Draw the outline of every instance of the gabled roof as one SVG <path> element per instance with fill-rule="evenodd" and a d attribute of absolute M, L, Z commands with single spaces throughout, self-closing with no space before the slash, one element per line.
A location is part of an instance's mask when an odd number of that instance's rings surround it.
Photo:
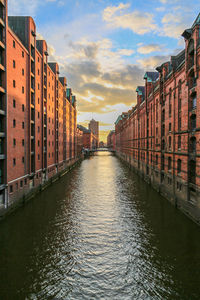
<path fill-rule="evenodd" d="M 174 70 L 175 70 L 184 62 L 185 58 L 185 49 L 183 50 L 175 56 L 171 56 L 171 63 Z"/>
<path fill-rule="evenodd" d="M 122 116 L 120 114 L 115 122 L 115 126 L 116 125 L 118 124 L 121 119 L 122 121 Z"/>
<path fill-rule="evenodd" d="M 77 124 L 77 128 L 84 132 L 85 133 L 91 133 L 91 130 L 88 129 L 81 125 Z"/>
<path fill-rule="evenodd" d="M 146 72 L 144 76 L 144 79 L 147 79 L 148 82 L 153 82 L 157 80 L 159 76 L 159 73 L 157 72 Z"/>
<path fill-rule="evenodd" d="M 138 86 L 136 90 L 136 93 L 137 91 L 138 95 L 142 95 L 144 98 L 145 94 L 145 87 L 143 86 Z"/>
<path fill-rule="evenodd" d="M 197 17 L 192 26 L 192 28 L 196 26 L 194 25 L 200 24 L 200 12 Z"/>

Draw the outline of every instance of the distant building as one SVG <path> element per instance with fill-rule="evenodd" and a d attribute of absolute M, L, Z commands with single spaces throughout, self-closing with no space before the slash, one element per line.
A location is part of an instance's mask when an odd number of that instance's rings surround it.
<path fill-rule="evenodd" d="M 99 147 L 102 148 L 106 147 L 105 146 L 104 142 L 102 141 L 99 142 Z"/>
<path fill-rule="evenodd" d="M 77 125 L 77 128 L 81 131 L 83 132 L 83 148 L 86 149 L 93 150 L 91 149 L 96 149 L 98 146 L 98 141 L 96 135 L 94 135 L 92 131 L 89 129 L 88 129 L 81 125 Z"/>
<path fill-rule="evenodd" d="M 93 131 L 91 132 L 96 136 L 98 143 L 98 147 L 99 145 L 99 122 L 94 120 L 93 118 L 88 125 L 89 130 Z"/>
<path fill-rule="evenodd" d="M 115 138 L 115 131 L 113 130 L 111 131 L 110 132 L 107 137 L 107 147 L 113 150 L 115 150 L 116 147 L 114 146 L 116 145 Z"/>

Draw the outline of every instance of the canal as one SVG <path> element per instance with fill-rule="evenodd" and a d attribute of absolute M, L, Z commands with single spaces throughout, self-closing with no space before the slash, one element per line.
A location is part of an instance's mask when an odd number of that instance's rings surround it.
<path fill-rule="evenodd" d="M 76 168 L 5 220 L 0 223 L 0 300 L 65 299 L 75 300 L 94 299 L 106 299 L 121 300 L 125 299 L 200 300 L 200 228 L 178 211 L 126 167 L 115 157 L 108 153 L 103 152 L 84 161 Z"/>

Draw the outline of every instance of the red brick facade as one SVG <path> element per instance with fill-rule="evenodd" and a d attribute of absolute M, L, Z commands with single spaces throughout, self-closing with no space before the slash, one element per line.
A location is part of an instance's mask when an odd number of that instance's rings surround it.
<path fill-rule="evenodd" d="M 116 149 L 116 144 L 115 135 L 115 131 L 113 130 L 112 132 L 111 130 L 107 137 L 107 148 L 108 148 L 115 151 Z"/>
<path fill-rule="evenodd" d="M 76 159 L 76 100 L 71 91 L 68 97 L 66 77 L 59 77 L 59 67 L 57 63 L 48 63 L 47 43 L 42 40 L 36 40 L 36 26 L 32 17 L 7 17 L 7 1 L 0 0 L 0 105 L 0 151 L 0 208 L 6 208 L 16 200 L 24 195 L 32 188 L 42 184 L 54 175 L 65 168 Z"/>
<path fill-rule="evenodd" d="M 137 171 L 158 190 L 180 208 L 198 222 L 200 221 L 200 159 L 199 155 L 200 151 L 200 119 L 199 115 L 200 107 L 200 73 L 199 69 L 200 63 L 200 17 L 199 15 L 192 27 L 184 31 L 183 36 L 185 39 L 185 49 L 176 56 L 171 57 L 170 61 L 163 64 L 157 68 L 157 72 L 147 72 L 144 77 L 145 82 L 144 86 L 137 87 L 137 104 L 129 111 L 119 116 L 115 124 L 116 146 L 116 151 L 118 155 Z"/>

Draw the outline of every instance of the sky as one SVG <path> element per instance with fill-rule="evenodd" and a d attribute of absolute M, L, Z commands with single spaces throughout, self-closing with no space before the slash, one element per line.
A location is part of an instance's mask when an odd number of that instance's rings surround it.
<path fill-rule="evenodd" d="M 67 77 L 68 85 L 73 91 L 77 98 L 78 118 L 78 123 L 86 126 L 92 118 L 100 122 L 100 139 L 106 141 L 106 137 L 110 130 L 114 129 L 114 124 L 119 114 L 130 109 L 136 102 L 136 87 L 144 83 L 143 77 L 146 71 L 153 70 L 162 63 L 169 60 L 171 55 L 176 55 L 184 48 L 184 40 L 181 36 L 183 30 L 191 26 L 200 11 L 200 0 L 134 0 L 128 1 L 106 0 L 8 0 L 8 15 L 29 15 L 34 18 L 37 28 L 37 38 L 46 40 L 49 47 L 49 61 L 57 61 L 60 66 L 60 74 Z"/>

